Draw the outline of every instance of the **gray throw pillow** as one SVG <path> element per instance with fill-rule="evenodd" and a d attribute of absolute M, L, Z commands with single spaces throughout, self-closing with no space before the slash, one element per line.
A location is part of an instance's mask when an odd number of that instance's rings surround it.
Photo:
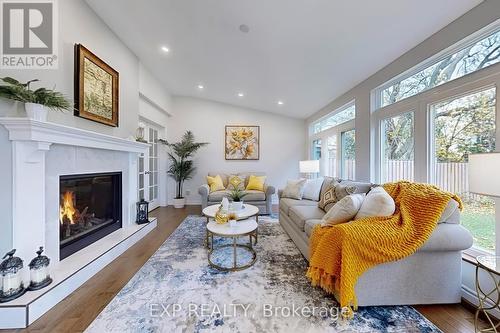
<path fill-rule="evenodd" d="M 301 200 L 303 195 L 306 182 L 306 179 L 300 179 L 296 180 L 288 180 L 285 188 L 282 193 L 282 197 L 287 198 L 295 199 L 297 200 Z"/>

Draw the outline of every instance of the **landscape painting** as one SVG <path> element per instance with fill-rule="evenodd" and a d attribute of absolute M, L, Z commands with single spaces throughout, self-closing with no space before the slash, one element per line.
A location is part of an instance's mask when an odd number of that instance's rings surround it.
<path fill-rule="evenodd" d="M 83 46 L 78 44 L 75 51 L 76 60 L 75 63 L 75 75 L 76 79 L 75 86 L 75 115 L 84 118 L 102 123 L 108 125 L 118 127 L 118 73 L 112 68 Z"/>
<path fill-rule="evenodd" d="M 225 131 L 225 160 L 259 160 L 260 138 L 260 130 L 259 126 L 226 126 Z"/>

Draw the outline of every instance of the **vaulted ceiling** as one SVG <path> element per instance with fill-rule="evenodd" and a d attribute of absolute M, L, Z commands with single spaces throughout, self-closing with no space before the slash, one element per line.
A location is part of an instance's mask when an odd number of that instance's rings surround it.
<path fill-rule="evenodd" d="M 144 65 L 174 94 L 199 97 L 245 107 L 297 117 L 305 118 L 380 69 L 481 2 L 481 0 L 312 0 L 146 0 L 85 0 L 95 11 L 139 58 Z M 167 53 L 162 47 L 169 48 Z"/>

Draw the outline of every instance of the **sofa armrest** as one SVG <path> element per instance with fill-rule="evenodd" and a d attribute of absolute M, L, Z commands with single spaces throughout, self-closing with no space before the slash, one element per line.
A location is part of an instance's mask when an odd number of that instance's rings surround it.
<path fill-rule="evenodd" d="M 455 251 L 462 251 L 470 248 L 473 244 L 473 238 L 470 232 L 459 224 L 439 223 L 429 238 L 418 251 L 425 252 Z"/>
<path fill-rule="evenodd" d="M 208 198 L 210 191 L 209 185 L 208 184 L 204 184 L 199 187 L 198 192 L 201 196 L 202 205 L 202 209 L 204 209 L 208 204 Z"/>
<path fill-rule="evenodd" d="M 266 195 L 266 199 L 268 197 L 270 197 L 275 193 L 275 189 L 274 186 L 269 186 L 265 185 L 264 187 L 264 191 Z"/>

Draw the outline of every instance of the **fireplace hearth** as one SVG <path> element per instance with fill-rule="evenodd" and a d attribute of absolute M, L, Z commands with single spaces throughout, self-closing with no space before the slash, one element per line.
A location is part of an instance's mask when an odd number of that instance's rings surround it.
<path fill-rule="evenodd" d="M 122 227 L 122 195 L 121 182 L 122 176 L 121 172 L 111 173 L 69 175 L 60 177 L 60 204 L 59 211 L 60 233 L 60 260 L 67 257 Z"/>

